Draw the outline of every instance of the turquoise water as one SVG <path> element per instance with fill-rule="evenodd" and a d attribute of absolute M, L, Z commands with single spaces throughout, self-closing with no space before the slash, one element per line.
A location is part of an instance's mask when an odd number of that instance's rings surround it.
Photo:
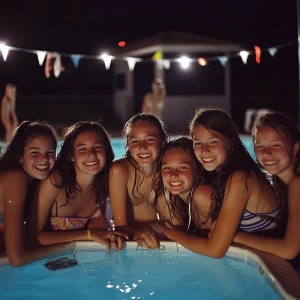
<path fill-rule="evenodd" d="M 9 266 L 0 267 L 1 278 L 0 283 L 0 299 L 94 299 L 257 299 L 281 299 L 264 276 L 259 275 L 257 268 L 244 262 L 225 257 L 219 260 L 199 255 L 188 251 L 154 250 L 144 250 L 126 249 L 119 253 L 113 252 L 107 253 L 103 250 L 88 249 L 84 251 L 78 251 L 75 256 L 78 262 L 77 266 L 62 270 L 50 271 L 44 265 L 46 260 L 16 269 Z"/>
<path fill-rule="evenodd" d="M 115 159 L 117 159 L 121 158 L 124 154 L 125 142 L 123 139 L 124 138 L 112 138 L 111 141 L 112 145 L 115 155 Z M 242 141 L 253 158 L 255 157 L 255 155 L 253 149 L 251 137 L 246 135 L 240 137 Z M 62 140 L 58 141 L 57 150 L 57 154 L 58 154 L 61 148 Z M 4 151 L 5 147 L 4 143 L 0 143 L 1 153 Z"/>

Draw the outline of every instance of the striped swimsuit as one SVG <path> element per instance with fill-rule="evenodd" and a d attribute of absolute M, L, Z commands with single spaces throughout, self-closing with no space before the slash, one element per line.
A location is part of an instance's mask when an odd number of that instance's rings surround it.
<path fill-rule="evenodd" d="M 279 208 L 277 208 L 277 209 L 271 212 L 267 213 L 253 213 L 245 209 L 244 213 L 239 226 L 239 229 L 243 231 L 250 232 L 254 232 L 266 230 L 276 228 L 277 226 L 277 222 L 279 218 L 280 212 Z"/>

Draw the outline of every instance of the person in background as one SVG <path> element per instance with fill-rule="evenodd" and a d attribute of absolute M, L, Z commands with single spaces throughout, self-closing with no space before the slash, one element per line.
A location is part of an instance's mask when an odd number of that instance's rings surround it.
<path fill-rule="evenodd" d="M 268 174 L 272 175 L 273 186 L 277 194 L 279 195 L 284 218 L 283 230 L 287 227 L 282 238 L 270 238 L 239 232 L 235 237 L 234 241 L 256 249 L 270 253 L 281 257 L 285 259 L 293 259 L 300 253 L 300 203 L 299 199 L 300 189 L 300 171 L 299 167 L 300 159 L 300 132 L 295 122 L 284 114 L 275 112 L 271 112 L 257 118 L 253 127 L 252 134 L 255 152 L 258 161 Z"/>
<path fill-rule="evenodd" d="M 157 216 L 155 208 L 150 204 L 154 199 L 154 192 L 152 189 L 152 183 L 153 177 L 156 171 L 157 163 L 162 148 L 167 141 L 168 137 L 163 123 L 156 117 L 150 114 L 141 113 L 132 117 L 125 125 L 123 129 L 123 136 L 126 141 L 126 146 L 127 150 L 124 158 L 114 161 L 110 170 L 109 181 L 109 192 L 115 226 L 119 230 L 128 233 L 130 239 L 136 241 L 139 246 L 145 247 L 151 249 L 158 248 L 158 242 L 155 234 L 149 228 L 149 224 L 157 220 Z"/>
<path fill-rule="evenodd" d="M 15 129 L 17 128 L 18 124 L 18 119 L 15 111 L 16 105 L 16 87 L 14 84 L 10 83 L 6 85 L 5 90 L 5 94 L 2 99 L 1 108 L 1 121 L 3 125 L 5 128 L 5 140 L 6 144 L 8 144 L 12 136 Z"/>
<path fill-rule="evenodd" d="M 200 174 L 203 182 L 211 186 L 211 193 L 206 192 L 202 197 L 207 197 L 207 203 L 211 202 L 207 216 L 215 223 L 208 239 L 183 232 L 158 224 L 155 230 L 166 235 L 170 239 L 197 253 L 217 258 L 223 257 L 234 239 L 237 230 L 252 232 L 262 232 L 266 234 L 272 234 L 276 230 L 280 213 L 279 204 L 275 193 L 270 183 L 251 157 L 240 140 L 236 126 L 232 118 L 224 110 L 211 108 L 201 108 L 195 115 L 190 125 L 190 133 L 193 140 L 195 155 L 203 167 Z"/>
<path fill-rule="evenodd" d="M 157 117 L 158 119 L 163 120 L 163 113 L 165 102 L 166 94 L 166 90 L 165 85 L 161 79 L 155 79 L 152 83 L 152 92 L 146 94 L 144 97 L 142 108 L 142 113 L 148 113 L 153 115 Z"/>
<path fill-rule="evenodd" d="M 102 125 L 96 122 L 81 121 L 76 123 L 68 128 L 66 132 L 61 150 L 57 157 L 57 161 L 53 170 L 49 177 L 41 182 L 37 195 L 37 240 L 40 245 L 47 245 L 58 243 L 76 241 L 95 241 L 106 246 L 106 250 L 109 251 L 111 246 L 115 251 L 120 251 L 122 247 L 122 240 L 127 235 L 112 231 L 108 231 L 109 224 L 105 217 L 105 211 L 108 194 L 108 172 L 114 157 L 113 150 L 109 139 L 108 134 Z"/>
<path fill-rule="evenodd" d="M 12 266 L 17 267 L 48 256 L 54 254 L 61 253 L 74 246 L 72 243 L 68 243 L 35 249 L 30 237 L 32 233 L 27 226 L 31 209 L 34 192 L 39 181 L 47 178 L 55 163 L 56 149 L 56 137 L 53 128 L 45 122 L 35 122 L 23 121 L 17 128 L 12 138 L 0 160 L 0 252 L 6 251 L 9 261 Z"/>

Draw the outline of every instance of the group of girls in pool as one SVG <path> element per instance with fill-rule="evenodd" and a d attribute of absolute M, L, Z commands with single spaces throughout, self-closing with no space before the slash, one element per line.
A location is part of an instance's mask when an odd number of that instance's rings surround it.
<path fill-rule="evenodd" d="M 218 108 L 200 108 L 190 123 L 190 137 L 180 137 L 169 141 L 164 124 L 155 116 L 143 113 L 134 116 L 124 125 L 123 134 L 126 144 L 126 152 L 123 158 L 115 160 L 108 134 L 104 127 L 96 122 L 79 122 L 66 129 L 62 147 L 56 158 L 56 138 L 52 126 L 42 122 L 26 122 L 21 123 L 0 159 L 0 231 L 4 237 L 2 245 L 12 266 L 19 266 L 50 255 L 61 253 L 74 246 L 74 241 L 95 241 L 105 245 L 108 252 L 111 248 L 120 252 L 124 240 L 134 240 L 140 248 L 157 249 L 161 239 L 175 241 L 190 250 L 203 255 L 219 258 L 224 256 L 230 245 L 234 242 L 277 255 L 286 259 L 294 259 L 300 251 L 300 203 L 297 199 L 300 189 L 300 169 L 299 160 L 300 132 L 296 124 L 284 114 L 272 112 L 260 117 L 255 121 L 252 134 L 257 162 L 252 159 L 240 139 L 235 123 L 228 113 Z M 115 230 L 111 230 L 105 216 L 107 196 L 111 203 Z"/>

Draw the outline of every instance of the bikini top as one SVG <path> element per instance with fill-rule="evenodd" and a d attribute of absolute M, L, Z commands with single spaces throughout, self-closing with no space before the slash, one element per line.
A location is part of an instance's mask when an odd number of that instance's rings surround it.
<path fill-rule="evenodd" d="M 267 213 L 253 213 L 245 209 L 244 213 L 239 226 L 239 229 L 243 231 L 250 232 L 254 232 L 266 230 L 276 228 L 278 224 L 280 212 L 280 211 L 279 207 L 277 209 L 271 212 Z"/>
<path fill-rule="evenodd" d="M 83 229 L 86 225 L 89 219 L 90 218 L 80 217 L 58 217 L 58 205 L 56 200 L 55 202 L 56 212 L 56 216 L 51 216 L 51 220 L 50 221 L 52 229 L 58 231 L 66 230 Z"/>

